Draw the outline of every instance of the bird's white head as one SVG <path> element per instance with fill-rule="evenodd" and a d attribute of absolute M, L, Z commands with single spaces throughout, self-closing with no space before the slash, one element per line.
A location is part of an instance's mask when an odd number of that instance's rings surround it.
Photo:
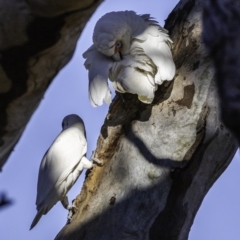
<path fill-rule="evenodd" d="M 64 130 L 74 125 L 75 124 L 80 125 L 80 127 L 85 133 L 85 128 L 83 120 L 77 115 L 75 114 L 72 114 L 65 116 L 62 122 L 62 129 Z"/>
<path fill-rule="evenodd" d="M 98 20 L 95 26 L 93 36 L 93 42 L 98 51 L 105 55 L 109 57 L 113 57 L 118 53 L 121 59 L 123 55 L 127 55 L 129 53 L 132 37 L 136 32 L 141 31 L 145 28 L 145 24 L 142 18 L 141 18 L 133 11 L 121 11 L 117 12 L 111 12 L 106 14 Z"/>

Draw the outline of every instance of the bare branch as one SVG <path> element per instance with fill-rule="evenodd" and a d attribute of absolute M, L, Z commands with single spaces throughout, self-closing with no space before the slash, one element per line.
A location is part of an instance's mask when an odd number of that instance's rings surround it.
<path fill-rule="evenodd" d="M 240 27 L 239 29 L 240 21 L 240 0 L 206 0 L 205 2 L 203 14 L 203 39 L 205 44 L 214 63 L 221 105 L 221 112 L 222 118 L 226 126 L 231 130 L 238 140 L 240 145 L 240 66 Z"/>

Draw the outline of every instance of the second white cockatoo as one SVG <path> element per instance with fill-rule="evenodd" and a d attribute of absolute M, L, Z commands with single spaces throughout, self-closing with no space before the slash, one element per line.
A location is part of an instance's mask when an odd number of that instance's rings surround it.
<path fill-rule="evenodd" d="M 62 132 L 57 137 L 45 154 L 40 165 L 37 188 L 37 196 L 36 200 L 37 210 L 38 211 L 31 225 L 30 230 L 38 223 L 42 215 L 47 214 L 50 209 L 60 200 L 65 208 L 71 211 L 74 206 L 69 206 L 67 194 L 80 175 L 84 168 L 88 169 L 92 167 L 92 162 L 85 157 L 87 152 L 87 145 L 85 128 L 83 120 L 77 115 L 72 114 L 65 117 L 62 122 Z"/>
<path fill-rule="evenodd" d="M 148 14 L 138 15 L 133 11 L 121 11 L 117 12 L 111 12 L 106 14 L 98 20 L 95 26 L 93 36 L 93 45 L 82 55 L 86 60 L 84 64 L 89 73 L 89 98 L 92 106 L 100 106 L 104 101 L 109 104 L 111 103 L 111 93 L 108 84 L 108 78 L 110 79 L 115 90 L 121 93 L 129 92 L 127 93 L 137 94 L 140 101 L 148 104 L 152 102 L 158 85 L 162 84 L 165 80 L 167 81 L 172 80 L 175 74 L 175 66 L 170 48 L 172 43 L 167 30 L 163 28 Z"/>

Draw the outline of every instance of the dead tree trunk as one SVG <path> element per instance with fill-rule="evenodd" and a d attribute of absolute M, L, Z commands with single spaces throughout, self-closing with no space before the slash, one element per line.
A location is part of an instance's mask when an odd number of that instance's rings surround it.
<path fill-rule="evenodd" d="M 75 239 L 88 240 L 121 240 L 125 239 L 134 240 L 156 239 L 167 240 L 183 240 L 187 239 L 194 218 L 204 197 L 212 185 L 225 169 L 232 159 L 237 147 L 233 137 L 220 121 L 218 101 L 211 62 L 205 53 L 201 38 L 201 22 L 202 0 L 181 0 L 166 20 L 166 26 L 174 42 L 173 53 L 178 72 L 173 82 L 165 84 L 158 89 L 156 98 L 152 105 L 146 105 L 138 101 L 136 96 L 124 94 L 125 104 L 117 95 L 111 106 L 98 140 L 96 157 L 105 162 L 102 167 L 95 166 L 87 177 L 80 195 L 75 199 L 78 209 L 71 224 L 65 226 L 55 240 L 71 240 Z"/>

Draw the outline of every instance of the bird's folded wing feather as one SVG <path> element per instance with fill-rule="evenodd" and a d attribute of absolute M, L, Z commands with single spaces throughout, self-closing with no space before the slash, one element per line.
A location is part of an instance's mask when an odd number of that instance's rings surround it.
<path fill-rule="evenodd" d="M 140 101 L 147 103 L 151 103 L 154 97 L 154 93 L 156 89 L 156 86 L 154 82 L 154 76 L 156 72 L 156 66 L 148 56 L 139 48 L 135 48 L 131 53 L 132 55 L 125 56 L 124 60 L 119 62 L 115 62 L 110 72 L 110 77 L 113 82 L 113 86 L 117 91 L 122 92 L 127 92 L 135 94 L 138 94 Z"/>
<path fill-rule="evenodd" d="M 112 66 L 113 62 L 110 58 L 105 56 L 96 50 L 94 46 L 92 45 L 83 55 L 83 57 L 87 59 L 86 60 L 84 64 L 86 68 L 89 72 L 89 98 L 92 106 L 96 107 L 102 105 L 104 100 L 107 104 L 111 104 L 111 93 L 108 84 L 108 80 L 109 70 Z"/>
<path fill-rule="evenodd" d="M 151 19 L 149 15 L 141 15 L 149 25 L 142 33 L 136 36 L 133 42 L 135 41 L 139 43 L 143 49 L 145 53 L 149 56 L 156 65 L 159 68 L 155 77 L 155 83 L 160 84 L 165 80 L 172 80 L 175 74 L 175 65 L 172 58 L 172 54 L 170 49 L 172 42 L 168 34 L 168 31 L 157 24 L 157 22 Z"/>
<path fill-rule="evenodd" d="M 87 149 L 87 145 L 85 137 L 81 134 L 73 129 L 69 128 L 60 133 L 51 146 L 45 155 L 40 165 L 38 181 L 36 206 L 40 207 L 49 201 L 52 192 L 58 193 L 58 185 L 67 178 L 67 177 L 79 162 L 86 153 Z"/>

